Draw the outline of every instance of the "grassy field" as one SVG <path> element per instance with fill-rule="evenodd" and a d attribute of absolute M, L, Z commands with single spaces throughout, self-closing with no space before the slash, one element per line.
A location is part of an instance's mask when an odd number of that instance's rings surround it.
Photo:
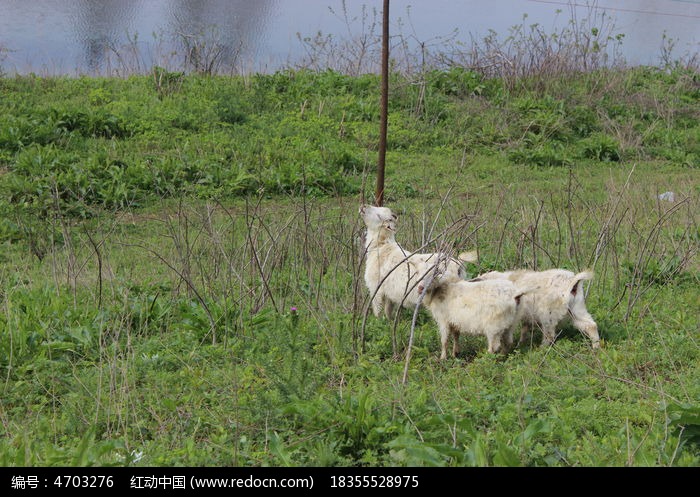
<path fill-rule="evenodd" d="M 588 309 L 599 324 L 603 347 L 596 351 L 574 328 L 565 328 L 554 347 L 522 346 L 503 358 L 488 355 L 483 338 L 462 337 L 462 355 L 440 363 L 437 326 L 424 311 L 419 314 L 405 384 L 403 378 L 412 314 L 406 310 L 394 324 L 368 314 L 361 262 L 359 204 L 372 201 L 378 125 L 378 77 L 306 71 L 235 77 L 185 75 L 161 70 L 124 79 L 9 77 L 0 78 L 0 338 L 2 376 L 0 462 L 4 465 L 411 466 L 697 466 L 700 462 L 700 338 L 699 307 L 700 80 L 696 71 L 643 68 L 597 71 L 556 78 L 522 78 L 514 85 L 458 68 L 392 76 L 385 204 L 400 214 L 397 240 L 409 249 L 479 250 L 479 262 L 468 266 L 470 273 L 515 267 L 593 269 L 597 277 L 586 287 Z"/>

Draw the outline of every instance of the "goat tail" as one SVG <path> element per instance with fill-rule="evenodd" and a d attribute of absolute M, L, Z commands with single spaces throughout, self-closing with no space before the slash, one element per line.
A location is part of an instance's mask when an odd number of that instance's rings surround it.
<path fill-rule="evenodd" d="M 536 291 L 540 288 L 540 285 L 531 285 L 533 286 L 523 287 L 519 287 L 516 294 L 514 298 L 517 304 L 519 305 L 520 303 L 521 298 L 526 295 L 532 293 Z"/>
<path fill-rule="evenodd" d="M 467 251 L 463 252 L 458 255 L 458 260 L 468 263 L 474 263 L 478 262 L 478 252 L 475 250 L 471 251 Z"/>
<path fill-rule="evenodd" d="M 574 284 L 578 283 L 579 281 L 586 280 L 591 280 L 595 277 L 593 271 L 589 270 L 585 270 L 585 271 L 580 272 L 573 277 L 573 280 Z"/>
<path fill-rule="evenodd" d="M 587 270 L 579 273 L 574 276 L 571 287 L 570 293 L 575 297 L 579 288 L 580 283 L 585 280 L 592 280 L 594 276 L 593 271 Z"/>

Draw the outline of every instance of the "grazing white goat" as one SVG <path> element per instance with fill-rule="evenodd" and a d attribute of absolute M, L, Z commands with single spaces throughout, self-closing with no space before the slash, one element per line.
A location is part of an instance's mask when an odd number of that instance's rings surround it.
<path fill-rule="evenodd" d="M 520 270 L 504 272 L 493 271 L 481 275 L 471 281 L 498 279 L 506 279 L 513 282 L 520 288 L 527 286 L 537 286 L 537 290 L 524 296 L 522 302 L 521 319 L 523 326 L 520 338 L 519 345 L 529 340 L 533 326 L 539 327 L 542 331 L 543 336 L 542 345 L 550 345 L 554 343 L 556 336 L 556 329 L 559 324 L 569 318 L 574 326 L 583 333 L 591 340 L 593 348 L 597 348 L 601 345 L 597 325 L 586 308 L 582 286 L 582 281 L 593 279 L 593 273 L 589 271 L 577 273 L 562 269 L 552 269 L 543 271 Z"/>
<path fill-rule="evenodd" d="M 395 239 L 397 215 L 388 208 L 364 205 L 360 207 L 359 212 L 367 228 L 365 243 L 366 258 L 365 263 L 365 282 L 371 297 L 374 296 L 371 303 L 374 315 L 379 317 L 383 308 L 387 318 L 393 318 L 395 312 L 399 307 L 414 308 L 418 301 L 419 295 L 417 289 L 418 283 L 429 273 L 435 271 L 446 281 L 464 280 L 467 275 L 463 266 L 458 260 L 436 253 L 412 253 L 402 248 Z"/>
<path fill-rule="evenodd" d="M 528 290 L 524 291 L 507 279 L 494 279 L 475 282 L 470 281 L 446 282 L 438 278 L 429 283 L 425 292 L 423 303 L 429 310 L 439 327 L 441 343 L 441 360 L 446 358 L 448 337 L 453 336 L 453 357 L 459 352 L 458 338 L 461 333 L 487 336 L 489 353 L 507 353 L 512 346 L 513 330 L 519 319 L 520 300 Z M 422 283 L 418 290 L 423 291 Z"/>

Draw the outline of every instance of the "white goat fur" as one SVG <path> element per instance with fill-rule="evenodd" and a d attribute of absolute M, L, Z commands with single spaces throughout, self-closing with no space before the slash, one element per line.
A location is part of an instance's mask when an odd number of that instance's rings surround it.
<path fill-rule="evenodd" d="M 519 302 L 524 292 L 507 279 L 491 279 L 476 282 L 470 281 L 449 282 L 435 281 L 428 286 L 423 302 L 438 324 L 441 342 L 441 352 L 440 359 L 446 359 L 448 338 L 451 334 L 453 338 L 453 357 L 459 352 L 458 338 L 461 333 L 486 336 L 488 343 L 488 353 L 507 353 L 512 346 L 513 330 L 519 319 Z"/>
<path fill-rule="evenodd" d="M 537 325 L 541 329 L 543 336 L 542 345 L 550 345 L 554 343 L 556 336 L 556 329 L 559 324 L 569 318 L 574 326 L 583 333 L 591 340 L 593 348 L 598 348 L 600 343 L 597 324 L 589 313 L 586 308 L 582 286 L 583 280 L 589 280 L 593 279 L 593 273 L 589 271 L 577 273 L 562 269 L 552 269 L 543 271 L 520 270 L 504 272 L 494 271 L 480 275 L 474 280 L 506 279 L 511 281 L 521 288 L 527 286 L 537 286 L 536 290 L 522 297 L 520 317 L 523 325 L 519 343 L 522 344 L 529 340 L 533 327 Z"/>
<path fill-rule="evenodd" d="M 374 315 L 379 317 L 383 309 L 387 318 L 392 319 L 399 306 L 414 308 L 418 302 L 419 296 L 417 288 L 419 282 L 429 273 L 435 270 L 436 265 L 441 278 L 446 281 L 465 280 L 465 271 L 462 264 L 454 259 L 438 253 L 411 253 L 402 248 L 395 240 L 397 215 L 388 208 L 363 205 L 359 210 L 367 228 L 365 243 L 366 256 L 364 277 L 370 296 L 375 295 L 371 303 Z"/>

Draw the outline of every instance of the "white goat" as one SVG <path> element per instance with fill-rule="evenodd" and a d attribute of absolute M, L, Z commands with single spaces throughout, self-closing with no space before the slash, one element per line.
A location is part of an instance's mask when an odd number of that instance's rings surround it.
<path fill-rule="evenodd" d="M 417 289 L 418 283 L 429 273 L 435 271 L 446 281 L 464 280 L 467 275 L 463 266 L 458 260 L 436 253 L 411 253 L 402 248 L 395 240 L 397 215 L 388 208 L 364 205 L 358 210 L 367 228 L 365 243 L 366 258 L 365 263 L 365 282 L 371 297 L 374 296 L 371 303 L 374 315 L 379 317 L 383 308 L 387 318 L 392 319 L 398 307 L 414 308 L 418 301 L 419 295 Z"/>
<path fill-rule="evenodd" d="M 525 293 L 508 279 L 494 279 L 475 282 L 471 281 L 446 282 L 437 278 L 430 283 L 425 291 L 423 303 L 429 310 L 439 327 L 441 343 L 441 360 L 446 359 L 448 336 L 453 335 L 453 357 L 460 351 L 458 341 L 460 333 L 487 336 L 489 353 L 507 353 L 512 346 L 513 330 L 519 319 L 520 300 Z M 424 289 L 422 283 L 419 287 L 420 293 Z"/>
<path fill-rule="evenodd" d="M 542 330 L 543 336 L 542 345 L 550 345 L 554 343 L 556 336 L 556 328 L 563 321 L 570 317 L 573 325 L 591 340 L 593 348 L 598 348 L 600 344 L 597 324 L 589 313 L 586 308 L 582 286 L 583 280 L 589 280 L 593 279 L 593 273 L 589 271 L 577 273 L 562 269 L 552 269 L 543 271 L 520 270 L 504 272 L 493 271 L 481 275 L 470 281 L 481 281 L 495 279 L 506 279 L 511 281 L 521 288 L 527 286 L 537 286 L 536 290 L 524 296 L 522 302 L 521 319 L 523 326 L 519 342 L 520 345 L 529 340 L 533 327 L 537 326 Z"/>

